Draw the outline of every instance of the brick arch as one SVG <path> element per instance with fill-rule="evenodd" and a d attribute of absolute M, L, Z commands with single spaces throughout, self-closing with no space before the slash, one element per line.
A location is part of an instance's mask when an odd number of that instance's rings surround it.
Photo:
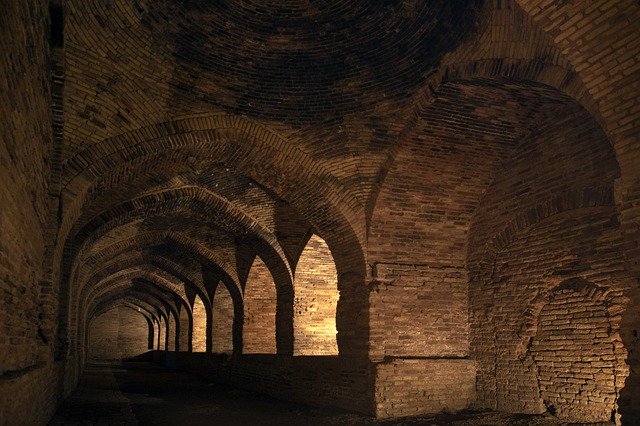
<path fill-rule="evenodd" d="M 576 72 L 564 64 L 543 61 L 539 58 L 516 58 L 500 57 L 472 60 L 466 60 L 462 58 L 455 62 L 445 63 L 433 74 L 429 78 L 422 89 L 415 96 L 415 106 L 400 134 L 397 143 L 393 145 L 386 158 L 379 170 L 374 189 L 366 205 L 367 233 L 378 201 L 378 197 L 386 179 L 401 149 L 420 129 L 418 125 L 420 115 L 425 109 L 430 107 L 437 99 L 441 86 L 447 83 L 462 83 L 469 81 L 486 79 L 498 82 L 512 82 L 531 83 L 554 89 L 561 95 L 573 100 L 591 113 L 598 123 L 602 125 L 602 117 L 593 100 Z"/>
<path fill-rule="evenodd" d="M 156 194 L 150 194 L 141 198 L 117 207 L 109 213 L 106 213 L 85 227 L 80 234 L 85 238 L 76 244 L 68 243 L 69 250 L 72 254 L 68 258 L 64 271 L 69 271 L 71 262 L 84 247 L 95 241 L 109 230 L 122 223 L 127 223 L 140 217 L 156 214 L 161 210 L 175 212 L 181 208 L 186 213 L 193 214 L 197 213 L 204 219 L 211 220 L 211 202 L 214 206 L 223 202 L 215 198 L 207 191 L 203 191 L 199 188 L 188 187 L 180 190 L 171 190 Z M 226 210 L 225 212 L 238 216 L 239 228 L 252 230 L 258 237 L 258 248 L 269 265 L 277 274 L 279 283 L 286 288 L 291 281 L 287 260 L 277 242 L 276 238 L 266 230 L 262 229 L 249 219 L 242 217 L 240 213 Z M 206 249 L 200 244 L 194 244 L 190 241 L 184 243 L 195 248 L 195 253 L 202 252 Z M 64 301 L 68 298 L 68 290 L 63 290 L 61 299 L 65 305 Z M 184 210 L 185 206 L 180 204 L 181 200 L 189 204 L 190 209 Z M 230 221 L 229 216 L 221 215 L 220 221 Z M 160 208 L 156 203 L 158 199 L 165 199 Z M 63 283 L 68 282 L 64 278 L 68 276 L 68 272 L 63 274 Z M 287 292 L 283 292 L 284 297 L 289 297 Z M 245 225 L 241 225 L 244 219 Z"/>
<path fill-rule="evenodd" d="M 148 351 L 154 335 L 153 324 L 149 314 L 143 309 L 124 299 L 120 299 L 100 305 L 92 315 L 92 319 L 87 325 L 87 334 L 85 340 L 87 350 L 86 355 L 101 355 L 95 349 L 100 349 L 108 354 L 108 358 L 119 358 L 139 355 Z M 116 338 L 116 341 L 102 341 L 106 337 Z M 123 321 L 122 314 L 128 319 L 135 322 Z M 92 343 L 96 343 L 98 347 L 92 347 Z M 117 318 L 113 317 L 113 313 L 117 313 Z M 120 339 L 125 336 L 125 340 Z M 85 357 L 84 352 L 81 357 Z M 117 319 L 117 322 L 112 321 Z"/>
<path fill-rule="evenodd" d="M 581 80 L 577 72 L 554 63 L 546 62 L 538 58 L 526 59 L 494 58 L 453 63 L 448 65 L 441 71 L 442 75 L 438 85 L 450 82 L 461 81 L 473 79 L 504 79 L 527 82 L 531 82 L 552 88 L 572 99 L 583 107 L 602 125 L 602 118 L 590 95 Z"/>
<path fill-rule="evenodd" d="M 142 277 L 135 277 L 140 281 L 133 284 L 130 278 L 135 274 L 128 277 L 118 277 L 98 287 L 86 304 L 82 311 L 82 318 L 85 318 L 101 301 L 110 295 L 114 295 L 121 294 L 123 290 L 134 291 L 139 299 L 144 293 L 167 309 L 177 310 L 177 306 L 182 303 L 177 301 L 181 300 L 175 297 L 155 281 L 151 281 L 154 277 L 150 276 Z M 86 318 L 81 324 L 80 331 L 86 322 Z"/>
<path fill-rule="evenodd" d="M 228 271 L 233 268 L 226 260 L 210 250 L 193 251 L 191 248 L 195 242 L 177 233 L 162 231 L 156 235 L 155 233 L 138 235 L 131 238 L 132 246 L 119 242 L 102 250 L 110 254 L 107 259 L 113 259 L 113 254 L 120 251 L 126 255 L 126 250 L 141 244 L 141 246 L 157 241 L 156 237 L 167 238 L 174 244 L 184 250 L 193 252 L 203 262 L 219 266 L 224 273 L 222 278 L 226 285 L 234 288 L 232 294 L 237 298 L 241 298 L 237 276 L 235 269 Z M 276 279 L 277 309 L 277 332 L 280 353 L 290 353 L 289 345 L 290 339 L 292 324 L 292 303 L 293 292 L 292 285 L 288 283 L 282 278 L 282 274 L 277 275 L 277 269 L 275 275 Z M 211 306 L 209 299 L 203 293 L 199 295 L 210 309 Z M 122 265 L 114 265 L 113 270 L 120 270 Z M 273 262 L 267 262 L 273 274 Z M 118 247 L 115 251 L 111 252 L 112 246 Z M 100 264 L 90 263 L 97 268 Z M 99 257 L 105 257 L 101 253 Z M 205 294 L 208 289 L 204 288 Z"/>
<path fill-rule="evenodd" d="M 131 280 L 117 280 L 114 282 L 108 283 L 98 289 L 97 294 L 93 297 L 91 302 L 87 304 L 83 314 L 83 318 L 87 318 L 89 313 L 99 304 L 101 300 L 105 300 L 112 296 L 120 294 L 124 291 L 133 289 L 136 297 L 145 300 L 156 300 L 167 312 L 171 312 L 177 319 L 177 305 L 173 305 L 177 300 L 171 300 L 167 298 L 167 293 L 163 293 L 152 288 L 155 283 L 149 280 L 142 289 L 140 284 L 132 283 Z"/>
<path fill-rule="evenodd" d="M 629 167 L 626 153 L 622 151 L 630 144 L 628 139 L 633 133 L 633 129 L 628 129 L 618 123 L 619 118 L 631 114 L 636 118 L 640 112 L 637 107 L 640 96 L 640 88 L 632 83 L 640 80 L 638 73 L 627 74 L 624 79 L 612 78 L 623 73 L 618 61 L 620 52 L 624 50 L 623 37 L 630 41 L 640 29 L 638 19 L 629 18 L 634 14 L 640 17 L 640 8 L 636 2 L 624 1 L 612 5 L 606 16 L 609 20 L 596 20 L 598 10 L 584 10 L 585 3 L 563 2 L 542 5 L 540 0 L 532 1 L 512 0 L 539 28 L 547 34 L 555 47 L 564 52 L 566 59 L 573 67 L 584 83 L 586 90 L 593 99 L 599 111 L 596 117 L 602 117 L 602 124 L 616 151 L 623 174 L 635 175 Z M 606 25 L 616 25 L 616 31 L 608 31 L 602 35 L 610 43 L 606 43 L 600 38 L 584 39 L 590 32 L 601 29 Z M 614 106 L 629 100 L 636 100 L 629 104 L 628 108 L 618 109 Z M 572 26 L 565 26 L 567 17 L 572 17 L 576 20 Z M 607 99 L 617 99 L 616 104 L 607 102 Z M 615 49 L 609 49 L 609 46 L 618 44 Z M 582 31 L 573 31 L 578 27 Z"/>
<path fill-rule="evenodd" d="M 100 176 L 106 176 L 110 169 L 161 150 L 169 156 L 179 147 L 193 147 L 199 153 L 196 158 L 209 159 L 246 175 L 287 201 L 315 226 L 322 237 L 328 242 L 335 257 L 340 277 L 341 301 L 339 308 L 339 330 L 338 341 L 344 341 L 345 352 L 366 353 L 367 327 L 357 316 L 366 310 L 366 295 L 362 284 L 365 273 L 364 255 L 361 248 L 363 235 L 359 222 L 361 210 L 355 198 L 337 184 L 331 175 L 289 143 L 266 130 L 256 131 L 251 123 L 239 124 L 243 120 L 220 115 L 207 115 L 143 128 L 105 141 L 89 148 L 67 162 L 62 182 L 66 194 L 85 194 L 91 182 Z"/>
<path fill-rule="evenodd" d="M 479 247 L 473 248 L 470 244 L 467 254 L 467 260 L 470 273 L 478 277 L 486 277 L 491 274 L 492 262 L 500 251 L 507 247 L 523 232 L 542 221 L 567 211 L 594 207 L 615 206 L 614 196 L 612 187 L 590 187 L 588 188 L 578 188 L 555 195 L 532 207 L 519 213 L 489 240 Z M 474 234 L 473 223 L 469 234 Z"/>
<path fill-rule="evenodd" d="M 371 217 L 379 191 L 389 169 L 395 160 L 399 146 L 415 132 L 421 112 L 432 104 L 437 97 L 441 86 L 448 82 L 478 78 L 489 79 L 502 78 L 534 82 L 554 88 L 573 99 L 584 107 L 600 122 L 602 117 L 580 76 L 563 51 L 555 45 L 553 38 L 537 25 L 532 17 L 528 14 L 514 1 L 489 0 L 484 2 L 479 26 L 474 36 L 467 39 L 453 51 L 445 54 L 438 67 L 426 77 L 422 85 L 412 95 L 412 107 L 400 134 L 379 171 L 372 195 L 367 202 L 366 209 L 367 221 Z"/>
<path fill-rule="evenodd" d="M 247 133 L 246 128 L 253 129 L 251 122 L 240 126 L 241 119 L 224 115 L 208 115 L 148 127 L 113 138 L 93 146 L 68 163 L 64 174 L 63 185 L 71 193 L 83 194 L 91 181 L 106 174 L 113 167 L 131 161 L 138 157 L 162 150 L 169 155 L 175 147 L 186 146 L 199 147 L 197 158 L 211 159 L 250 177 L 288 202 L 294 207 L 318 229 L 318 233 L 328 242 L 336 259 L 345 306 L 340 316 L 346 318 L 345 331 L 339 334 L 339 339 L 353 340 L 354 333 L 347 332 L 347 328 L 358 327 L 358 343 L 353 342 L 345 345 L 362 351 L 366 345 L 366 328 L 349 313 L 366 309 L 362 287 L 365 270 L 364 255 L 362 251 L 363 229 L 360 221 L 361 211 L 355 198 L 335 183 L 335 179 L 319 165 L 289 143 L 266 130 L 251 130 L 252 134 Z"/>
<path fill-rule="evenodd" d="M 121 258 L 124 254 L 124 263 L 120 263 L 120 259 L 116 256 L 101 255 L 100 258 L 111 260 L 104 263 L 107 265 L 116 262 L 117 269 L 125 269 L 131 266 L 141 263 L 146 263 L 164 271 L 175 277 L 177 281 L 185 284 L 189 287 L 195 290 L 191 296 L 188 291 L 186 295 L 192 305 L 196 295 L 203 305 L 206 314 L 209 315 L 211 308 L 211 304 L 206 289 L 203 285 L 201 276 L 195 277 L 193 271 L 184 269 L 183 267 L 172 260 L 163 256 L 146 254 L 142 253 L 137 256 L 131 257 L 126 250 L 135 249 L 135 245 L 119 249 Z M 145 237 L 140 241 L 137 237 L 132 237 L 143 247 L 149 242 Z M 104 250 L 108 252 L 110 248 L 121 245 L 117 243 Z M 149 241 L 155 241 L 154 237 Z M 193 327 L 190 327 L 191 334 Z"/>
<path fill-rule="evenodd" d="M 101 265 L 103 259 L 110 260 L 129 251 L 139 251 L 158 243 L 162 243 L 166 242 L 180 249 L 193 254 L 196 259 L 213 263 L 219 266 L 234 282 L 238 282 L 237 274 L 234 268 L 227 259 L 215 250 L 207 248 L 201 243 L 189 236 L 179 232 L 164 230 L 146 231 L 126 239 L 121 240 L 105 248 L 101 251 L 83 260 L 82 264 L 93 266 L 93 270 Z M 206 292 L 202 284 L 196 284 L 197 281 L 201 281 L 201 277 L 195 277 L 190 274 L 189 279 L 204 292 Z M 186 271 L 183 270 L 185 277 L 187 276 Z M 73 279 L 77 279 L 76 274 Z"/>
<path fill-rule="evenodd" d="M 145 312 L 143 314 L 150 322 L 150 326 L 153 330 L 153 323 L 157 323 L 157 319 L 156 306 L 152 305 L 145 301 L 128 296 L 121 296 L 123 295 L 117 297 L 114 301 L 107 303 L 107 301 L 104 302 L 103 307 L 98 308 L 95 313 L 90 314 L 85 329 L 81 330 L 80 335 L 84 344 L 79 344 L 78 346 L 79 352 L 73 372 L 68 374 L 70 376 L 75 377 L 72 382 L 78 378 L 82 371 L 84 364 L 86 361 L 86 351 L 89 346 L 88 338 L 89 336 L 88 330 L 91 324 L 92 318 L 93 318 L 123 303 L 135 310 L 140 309 Z M 155 335 L 155 330 L 153 332 Z"/>
<path fill-rule="evenodd" d="M 123 289 L 134 289 L 141 294 L 145 292 L 165 305 L 172 306 L 174 310 L 176 305 L 186 303 L 183 299 L 171 291 L 171 289 L 164 286 L 161 279 L 153 274 L 142 270 L 132 270 L 127 273 L 113 276 L 103 281 L 93 288 L 91 292 L 86 296 L 87 303 L 83 304 L 81 310 L 83 317 L 106 293 L 113 294 Z M 136 282 L 132 281 L 139 280 Z"/>
<path fill-rule="evenodd" d="M 566 53 L 567 59 L 576 68 L 604 118 L 603 126 L 614 147 L 622 175 L 615 181 L 615 197 L 618 208 L 621 231 L 628 247 L 635 247 L 640 239 L 640 184 L 637 163 L 639 153 L 637 120 L 640 116 L 640 75 L 636 72 L 628 72 L 629 67 L 636 69 L 639 62 L 634 48 L 640 28 L 640 8 L 637 2 L 630 0 L 609 3 L 605 13 L 599 8 L 590 8 L 588 2 L 568 2 L 544 3 L 539 0 L 534 1 L 514 0 L 524 12 L 553 39 L 555 46 Z M 622 421 L 637 422 L 640 417 L 640 412 L 634 407 L 640 386 L 640 375 L 636 369 L 631 369 L 624 403 L 621 407 Z M 630 302 L 623 315 L 629 328 L 638 329 L 637 310 L 639 301 L 637 292 L 628 291 Z M 637 250 L 624 250 L 623 254 L 629 271 L 637 276 L 640 268 L 640 255 Z M 630 331 L 624 335 L 625 346 L 633 347 L 635 338 Z M 638 363 L 638 356 L 634 354 L 627 362 Z"/>
<path fill-rule="evenodd" d="M 609 315 L 609 324 L 613 326 L 611 318 L 615 316 L 623 302 L 619 295 L 609 289 L 601 287 L 580 277 L 567 279 L 557 277 L 553 280 L 557 283 L 541 290 L 532 301 L 529 302 L 528 306 L 524 312 L 518 335 L 520 336 L 521 342 L 517 350 L 521 357 L 524 357 L 531 340 L 538 331 L 538 323 L 541 310 L 548 305 L 556 292 L 564 290 L 570 290 L 574 292 L 587 297 L 594 301 L 603 303 Z"/>
<path fill-rule="evenodd" d="M 175 295 L 181 300 L 181 304 L 188 304 L 188 300 L 185 291 L 180 282 L 176 282 L 175 277 L 164 270 L 147 263 L 133 262 L 121 268 L 114 268 L 106 270 L 101 274 L 97 276 L 88 283 L 89 285 L 83 288 L 79 295 L 80 302 L 79 305 L 82 306 L 88 301 L 95 290 L 106 283 L 116 280 L 143 277 L 147 277 L 154 280 L 155 283 Z"/>
<path fill-rule="evenodd" d="M 147 322 L 149 329 L 149 338 L 147 344 L 148 349 L 153 349 L 154 347 L 153 343 L 155 335 L 154 324 L 156 320 L 156 315 L 149 308 L 144 306 L 145 304 L 138 300 L 133 299 L 129 297 L 121 297 L 117 299 L 103 304 L 97 308 L 94 313 L 90 315 L 93 318 L 97 317 L 104 313 L 119 306 L 125 306 L 131 309 L 136 310 L 144 316 Z M 89 333 L 85 333 L 85 339 L 84 347 L 88 348 L 89 346 L 87 339 Z M 90 328 L 91 324 L 91 319 L 87 324 L 87 328 Z M 80 359 L 84 358 L 83 355 Z"/>
<path fill-rule="evenodd" d="M 618 366 L 622 364 L 626 353 L 610 341 L 602 341 L 601 333 L 606 333 L 614 341 L 620 341 L 619 328 L 619 320 L 615 319 L 621 306 L 620 297 L 608 289 L 602 288 L 581 278 L 573 278 L 562 282 L 553 288 L 543 292 L 530 304 L 531 318 L 534 319 L 524 333 L 529 351 L 529 355 L 538 369 L 538 383 L 540 395 L 549 409 L 556 411 L 559 418 L 575 421 L 609 421 L 617 409 L 617 400 L 621 386 L 616 380 L 625 376 L 627 372 L 621 372 Z M 570 338 L 558 344 L 557 340 L 538 339 L 539 334 L 560 333 L 559 338 L 564 336 L 564 330 L 557 331 L 557 327 L 566 327 L 565 321 L 569 321 L 570 326 L 589 325 L 589 347 L 570 345 L 575 339 Z M 570 369 L 561 368 L 561 377 L 555 377 L 556 366 L 546 358 L 556 356 L 563 361 L 563 352 L 568 352 L 574 359 L 575 365 Z M 554 395 L 562 387 L 567 386 L 582 386 L 574 393 L 580 404 L 563 402 Z M 581 301 L 576 299 L 581 299 L 586 306 L 588 313 L 584 313 L 584 306 L 572 306 Z M 562 305 L 554 311 L 553 303 L 561 302 L 568 297 Z M 555 378 L 550 382 L 545 378 L 545 374 L 552 374 Z M 603 357 L 599 363 L 591 361 L 594 356 Z M 545 310 L 551 309 L 551 314 L 544 315 Z M 575 338 L 585 340 L 581 334 Z M 586 379 L 585 373 L 594 377 Z M 601 371 L 593 373 L 594 367 Z M 609 401 L 600 402 L 603 397 Z M 590 364 L 583 368 L 584 363 Z"/>
<path fill-rule="evenodd" d="M 151 293 L 144 291 L 136 291 L 130 283 L 123 283 L 117 288 L 113 289 L 103 295 L 102 299 L 105 301 L 116 299 L 125 295 L 139 301 L 142 301 L 155 309 L 156 313 L 156 318 L 164 319 L 166 325 L 168 320 L 166 311 L 167 305 L 163 298 Z M 76 358 L 76 363 L 75 370 L 79 372 L 83 366 L 78 363 L 82 363 L 82 356 Z M 85 326 L 79 330 L 82 334 L 81 337 L 83 341 L 86 339 L 87 331 Z M 90 313 L 93 308 L 85 310 L 85 315 L 87 319 L 90 318 Z M 86 347 L 80 346 L 80 350 L 83 351 Z M 84 320 L 83 324 L 87 324 L 89 322 Z M 67 377 L 68 381 L 71 377 Z M 98 303 L 95 304 L 97 307 Z"/>
<path fill-rule="evenodd" d="M 154 349 L 154 340 L 156 335 L 155 330 L 155 325 L 156 319 L 153 313 L 137 305 L 140 305 L 134 301 L 130 302 L 124 301 L 123 305 L 128 307 L 141 313 L 145 318 L 147 322 L 148 328 L 148 334 L 147 349 L 152 350 Z"/>
<path fill-rule="evenodd" d="M 164 300 L 168 293 L 171 295 L 172 303 L 176 303 L 176 298 L 184 304 L 188 304 L 185 300 L 172 290 L 172 286 L 167 284 L 168 281 L 159 276 L 147 271 L 134 270 L 124 274 L 115 273 L 104 279 L 87 294 L 84 295 L 84 301 L 76 306 L 76 320 L 72 325 L 71 330 L 75 333 L 66 338 L 73 338 L 76 347 L 83 340 L 83 336 L 77 333 L 83 333 L 87 318 L 87 313 L 97 297 L 100 297 L 101 292 L 107 291 L 110 285 L 121 285 L 122 281 L 126 280 L 130 281 L 129 278 L 143 275 L 151 279 L 158 285 L 164 289 L 165 293 L 161 294 L 152 288 L 148 288 L 158 300 Z M 128 286 L 133 286 L 129 283 Z"/>
<path fill-rule="evenodd" d="M 216 303 L 215 296 L 220 286 L 223 286 L 231 297 L 233 311 L 233 315 L 231 328 L 232 336 L 232 349 L 234 354 L 237 355 L 242 354 L 243 346 L 244 301 L 242 293 L 238 288 L 232 285 L 225 279 L 221 279 L 212 290 L 211 304 L 212 306 L 212 313 L 215 309 Z M 283 332 L 281 328 L 281 324 L 277 322 L 278 330 L 275 332 L 279 335 Z M 216 319 L 213 313 L 213 325 L 215 326 Z M 281 353 L 283 349 L 279 347 Z M 288 330 L 287 326 L 284 330 Z"/>
<path fill-rule="evenodd" d="M 155 267 L 162 269 L 176 278 L 176 280 L 183 283 L 190 289 L 202 297 L 206 295 L 206 290 L 202 284 L 202 280 L 193 270 L 185 268 L 184 266 L 173 259 L 164 255 L 146 252 L 147 242 L 138 240 L 135 244 L 109 257 L 101 257 L 101 262 L 91 263 L 91 276 L 94 277 L 102 271 L 120 269 L 120 264 L 125 266 L 136 263 L 147 263 Z M 224 270 L 224 265 L 220 265 Z"/>
<path fill-rule="evenodd" d="M 83 200 L 76 198 L 73 205 L 65 209 L 60 226 L 59 249 L 70 234 L 115 204 L 120 204 L 148 193 L 164 189 L 173 178 L 196 171 L 198 178 L 189 177 L 183 186 L 198 186 L 215 193 L 218 198 L 225 201 L 231 209 L 237 209 L 250 216 L 264 227 L 274 226 L 269 221 L 268 213 L 250 208 L 253 204 L 267 199 L 276 204 L 275 197 L 255 182 L 244 177 L 217 167 L 212 175 L 220 180 L 219 174 L 224 174 L 223 187 L 218 188 L 218 181 L 210 182 L 211 165 L 204 165 L 205 169 L 200 171 L 201 166 L 195 159 L 201 155 L 197 151 L 185 153 L 181 150 L 168 158 L 162 151 L 157 151 L 128 163 L 124 163 L 96 181 L 92 182 L 89 192 Z M 247 183 L 250 188 L 257 190 L 259 194 L 245 194 Z M 135 170 L 139 171 L 138 175 L 133 174 Z"/>
<path fill-rule="evenodd" d="M 117 225 L 157 215 L 161 212 L 182 212 L 189 211 L 210 219 L 217 219 L 215 224 L 234 230 L 237 234 L 253 236 L 266 245 L 271 246 L 283 263 L 285 268 L 289 269 L 287 261 L 282 249 L 274 236 L 250 217 L 245 215 L 215 194 L 202 188 L 189 186 L 177 189 L 170 189 L 151 194 L 147 194 L 116 206 L 96 217 L 76 232 L 65 243 L 66 262 L 63 263 L 63 278 L 68 272 L 70 265 L 82 248 L 89 245 Z"/>
<path fill-rule="evenodd" d="M 99 307 L 94 310 L 93 316 L 98 316 L 107 311 L 118 305 L 122 304 L 127 306 L 133 309 L 140 309 L 140 312 L 147 317 L 150 321 L 154 321 L 156 319 L 156 315 L 151 308 L 151 306 L 140 300 L 127 296 L 121 296 L 116 299 L 108 302 L 103 302 Z"/>
<path fill-rule="evenodd" d="M 157 299 L 151 298 L 147 294 L 132 292 L 127 292 L 125 293 L 120 293 L 112 295 L 108 298 L 105 299 L 98 304 L 96 306 L 93 313 L 88 314 L 89 319 L 93 316 L 97 315 L 96 313 L 103 309 L 104 306 L 111 306 L 125 301 L 133 306 L 139 307 L 147 312 L 153 321 L 157 322 L 159 318 L 165 314 L 161 309 Z M 86 340 L 86 329 L 82 332 Z M 89 325 L 90 321 L 87 321 L 87 328 Z M 81 345 L 80 349 L 84 349 Z"/>
<path fill-rule="evenodd" d="M 194 274 L 192 270 L 187 270 L 179 264 L 164 256 L 147 254 L 147 253 L 132 250 L 131 252 L 125 252 L 109 261 L 100 264 L 100 268 L 96 268 L 96 272 L 93 276 L 104 271 L 109 272 L 122 269 L 138 264 L 146 264 L 163 271 L 171 276 L 177 281 L 185 285 L 185 295 L 187 299 L 191 299 L 191 294 L 196 294 L 201 297 L 206 297 L 206 291 L 202 285 L 202 283 L 198 283 L 192 279 Z"/>
<path fill-rule="evenodd" d="M 225 166 L 248 176 L 288 201 L 321 231 L 326 233 L 340 231 L 354 241 L 362 241 L 362 233 L 358 224 L 360 208 L 355 198 L 337 183 L 329 171 L 285 138 L 268 128 L 246 118 L 221 114 L 200 116 L 153 125 L 105 140 L 82 151 L 66 163 L 62 179 L 63 193 L 84 194 L 89 184 L 99 177 L 108 174 L 111 169 L 120 165 L 161 150 L 170 158 L 176 148 L 191 147 L 201 162 L 208 160 Z M 319 205 L 323 211 L 318 212 Z"/>

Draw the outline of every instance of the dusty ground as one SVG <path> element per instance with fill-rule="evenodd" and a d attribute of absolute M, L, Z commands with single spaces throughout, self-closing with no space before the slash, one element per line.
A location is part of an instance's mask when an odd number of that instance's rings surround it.
<path fill-rule="evenodd" d="M 280 401 L 264 395 L 205 382 L 194 375 L 144 363 L 129 363 L 121 366 L 89 365 L 78 388 L 59 409 L 50 424 L 54 425 L 99 424 L 184 425 L 367 425 L 488 425 L 553 425 L 564 424 L 549 416 L 510 415 L 493 412 L 470 412 L 388 421 L 376 421 L 368 417 L 331 409 L 313 407 Z"/>

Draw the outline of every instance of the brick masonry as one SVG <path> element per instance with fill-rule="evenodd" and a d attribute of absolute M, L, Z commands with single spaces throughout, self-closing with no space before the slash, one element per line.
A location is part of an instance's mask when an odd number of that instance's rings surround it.
<path fill-rule="evenodd" d="M 217 286 L 213 300 L 213 351 L 217 353 L 225 353 L 230 354 L 233 350 L 232 332 L 234 313 L 232 300 L 228 290 L 222 283 Z"/>
<path fill-rule="evenodd" d="M 293 305 L 294 315 L 294 355 L 336 355 L 338 351 L 336 340 L 335 312 L 338 298 L 337 273 L 331 253 L 325 241 L 320 237 L 313 235 L 302 252 L 296 268 L 294 286 L 294 301 Z"/>
<path fill-rule="evenodd" d="M 252 386 L 283 398 L 350 408 L 384 418 L 474 406 L 517 413 L 550 413 L 565 421 L 613 420 L 629 424 L 638 423 L 640 299 L 640 84 L 640 6 L 634 0 L 575 1 L 511 0 L 406 2 L 330 1 L 321 9 L 307 2 L 283 1 L 267 6 L 231 1 L 223 8 L 205 2 L 65 0 L 9 0 L 0 16 L 0 111 L 0 395 L 0 423 L 43 424 L 78 381 L 85 362 L 97 353 L 116 358 L 152 347 L 172 365 L 203 372 L 211 366 L 219 379 L 240 386 Z M 212 353 L 234 354 L 232 361 Z"/>
<path fill-rule="evenodd" d="M 256 353 L 271 354 L 276 353 L 276 288 L 272 275 L 268 268 L 260 258 L 256 257 L 250 270 L 244 290 L 243 353 Z"/>
<path fill-rule="evenodd" d="M 0 423 L 5 424 L 15 419 L 23 419 L 27 423 L 35 424 L 45 422 L 55 409 L 57 397 L 55 384 L 58 368 L 53 362 L 52 344 L 54 339 L 55 307 L 51 285 L 44 282 L 45 245 L 49 243 L 49 191 L 51 180 L 50 162 L 53 148 L 52 118 L 50 27 L 47 2 L 35 0 L 31 1 L 11 1 L 3 5 L 4 10 L 0 19 L 0 62 L 3 76 L 0 80 L 0 112 L 2 119 L 0 130 L 0 249 L 0 390 L 3 401 L 0 405 Z"/>
<path fill-rule="evenodd" d="M 149 326 L 143 315 L 130 307 L 122 306 L 110 310 L 94 318 L 89 329 L 88 354 L 90 361 L 103 360 L 119 360 L 137 356 L 149 350 L 148 345 Z"/>
<path fill-rule="evenodd" d="M 207 331 L 207 314 L 206 309 L 201 299 L 195 295 L 193 307 L 193 333 L 192 348 L 193 352 L 206 352 Z"/>

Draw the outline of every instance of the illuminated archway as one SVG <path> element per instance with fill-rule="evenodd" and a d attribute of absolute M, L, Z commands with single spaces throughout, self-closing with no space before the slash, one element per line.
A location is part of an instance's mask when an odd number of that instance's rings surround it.
<path fill-rule="evenodd" d="M 207 328 L 207 314 L 205 306 L 201 298 L 196 294 L 193 305 L 193 323 L 192 346 L 192 352 L 206 352 L 207 334 L 206 332 Z"/>
<path fill-rule="evenodd" d="M 313 235 L 304 249 L 297 265 L 294 283 L 294 355 L 338 355 L 338 349 L 336 341 L 336 309 L 339 296 L 337 284 L 337 273 L 333 257 L 329 248 L 325 241 L 317 235 Z"/>
<path fill-rule="evenodd" d="M 276 353 L 276 288 L 272 274 L 262 260 L 256 256 L 248 276 L 244 291 L 243 353 Z"/>

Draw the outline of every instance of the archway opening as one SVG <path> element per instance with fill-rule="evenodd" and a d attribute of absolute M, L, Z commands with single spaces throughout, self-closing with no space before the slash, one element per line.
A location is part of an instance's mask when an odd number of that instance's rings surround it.
<path fill-rule="evenodd" d="M 192 352 L 206 352 L 206 345 L 207 337 L 206 333 L 207 325 L 207 315 L 205 306 L 201 299 L 198 295 L 195 295 L 193 306 L 193 323 L 192 346 Z"/>
<path fill-rule="evenodd" d="M 167 340 L 166 347 L 168 351 L 176 351 L 176 336 L 177 320 L 174 315 L 170 310 L 168 313 L 167 330 Z"/>
<path fill-rule="evenodd" d="M 313 235 L 310 239 L 302 253 L 296 269 L 294 284 L 294 355 L 338 355 L 338 349 L 336 338 L 336 309 L 339 296 L 337 284 L 337 272 L 333 257 L 329 248 L 325 241 L 317 235 Z"/>
<path fill-rule="evenodd" d="M 606 308 L 603 303 L 571 289 L 563 289 L 556 292 L 548 304 L 544 306 L 539 315 L 537 333 L 531 344 L 531 354 L 537 368 L 540 395 L 548 411 L 563 419 L 590 422 L 598 420 L 605 422 L 611 420 L 611 408 L 615 403 L 616 396 L 615 381 L 616 358 L 611 340 L 611 326 Z"/>
<path fill-rule="evenodd" d="M 158 337 L 158 350 L 165 350 L 166 348 L 166 321 L 164 317 L 160 316 L 159 330 Z"/>
<path fill-rule="evenodd" d="M 260 257 L 256 256 L 248 276 L 244 291 L 243 353 L 253 353 L 276 354 L 276 308 L 277 300 L 275 283 L 272 274 Z"/>
<path fill-rule="evenodd" d="M 230 354 L 233 350 L 233 326 L 234 310 L 233 301 L 229 292 L 225 285 L 221 282 L 218 282 L 213 299 L 213 352 L 218 353 L 225 353 Z"/>
<path fill-rule="evenodd" d="M 180 325 L 179 332 L 179 346 L 177 349 L 180 351 L 189 351 L 189 334 L 190 330 L 189 323 L 189 314 L 186 306 L 179 306 L 179 321 Z"/>

